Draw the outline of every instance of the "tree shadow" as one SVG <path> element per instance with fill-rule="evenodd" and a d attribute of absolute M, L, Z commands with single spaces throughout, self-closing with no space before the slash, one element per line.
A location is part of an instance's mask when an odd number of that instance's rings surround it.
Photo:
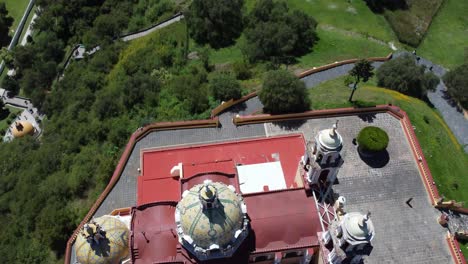
<path fill-rule="evenodd" d="M 453 99 L 447 91 L 441 91 L 442 95 L 442 98 L 452 107 L 456 108 L 457 112 L 462 112 L 462 110 L 459 106 L 456 100 Z"/>
<path fill-rule="evenodd" d="M 282 129 L 288 131 L 294 131 L 299 129 L 302 125 L 306 123 L 306 120 L 304 119 L 299 119 L 295 120 L 281 121 L 273 122 L 274 125 L 278 126 Z"/>
<path fill-rule="evenodd" d="M 357 115 L 359 118 L 365 122 L 369 123 L 373 123 L 374 119 L 376 118 L 376 114 L 374 113 L 370 113 L 368 114 L 363 114 Z"/>
<path fill-rule="evenodd" d="M 365 0 L 366 4 L 370 8 L 372 12 L 377 13 L 382 13 L 386 10 L 392 10 L 390 11 L 401 10 L 405 10 L 409 8 L 408 3 L 404 0 Z"/>
<path fill-rule="evenodd" d="M 373 153 L 365 152 L 361 150 L 358 149 L 359 157 L 369 166 L 373 168 L 381 168 L 387 165 L 390 159 L 389 154 L 387 150 L 385 150 L 378 152 Z"/>
<path fill-rule="evenodd" d="M 225 110 L 227 111 L 224 112 L 235 113 L 239 113 L 239 114 L 247 109 L 247 106 L 245 102 L 241 102 L 243 103 L 237 104 Z"/>

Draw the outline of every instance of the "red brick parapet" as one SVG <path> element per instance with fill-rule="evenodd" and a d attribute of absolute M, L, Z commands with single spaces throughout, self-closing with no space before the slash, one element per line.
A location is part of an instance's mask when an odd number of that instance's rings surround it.
<path fill-rule="evenodd" d="M 453 236 L 448 232 L 447 237 L 446 239 L 449 245 L 450 250 L 456 264 L 467 264 L 467 262 L 465 258 L 461 252 L 460 246 L 456 238 Z"/>
<path fill-rule="evenodd" d="M 321 66 L 312 68 L 296 75 L 299 78 L 303 78 L 309 75 L 330 69 L 340 66 L 357 62 L 360 59 L 348 59 L 350 60 L 345 60 L 328 64 Z M 245 101 L 258 95 L 258 92 L 253 92 L 237 100 L 232 99 L 228 101 L 221 104 L 212 110 L 211 117 L 214 117 L 225 111 L 233 106 L 241 103 Z M 394 53 L 390 53 L 385 57 L 371 57 L 366 59 L 369 61 L 378 62 L 382 62 L 387 61 L 391 59 Z"/>
<path fill-rule="evenodd" d="M 211 111 L 211 117 L 215 117 L 216 116 L 235 105 L 239 104 L 248 100 L 249 99 L 254 97 L 257 96 L 257 92 L 253 92 L 249 94 L 244 96 L 237 100 L 234 100 L 232 99 L 228 101 L 221 104 L 215 108 Z"/>
<path fill-rule="evenodd" d="M 118 181 L 133 150 L 137 142 L 149 133 L 155 131 L 168 130 L 183 129 L 200 128 L 219 127 L 219 120 L 215 118 L 207 120 L 184 121 L 172 122 L 164 122 L 152 124 L 138 129 L 137 131 L 132 134 L 129 141 L 126 146 L 109 183 L 93 205 L 88 213 L 67 242 L 65 256 L 65 264 L 70 264 L 71 253 L 72 247 L 79 232 L 85 223 L 87 223 L 96 212 Z"/>
<path fill-rule="evenodd" d="M 314 68 L 305 71 L 297 75 L 299 78 L 303 78 L 309 75 L 319 72 L 323 71 L 340 66 L 354 63 L 360 60 L 361 59 L 354 58 L 356 59 L 352 59 L 340 61 L 317 67 L 312 67 Z M 367 58 L 368 61 L 377 62 L 382 62 L 390 60 L 392 57 L 393 53 L 391 53 L 385 57 L 373 57 Z"/>

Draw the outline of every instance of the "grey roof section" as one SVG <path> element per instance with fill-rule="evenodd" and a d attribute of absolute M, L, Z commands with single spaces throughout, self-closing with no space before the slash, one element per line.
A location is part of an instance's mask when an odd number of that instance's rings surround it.
<path fill-rule="evenodd" d="M 142 149 L 171 146 L 185 144 L 207 143 L 210 142 L 232 140 L 243 138 L 248 138 L 265 136 L 265 133 L 263 124 L 252 125 L 236 127 L 233 123 L 231 113 L 225 113 L 219 117 L 221 124 L 221 128 L 205 128 L 185 129 L 161 131 L 152 132 L 143 138 L 136 144 L 119 180 L 113 189 L 95 213 L 95 218 L 110 213 L 113 209 L 120 208 L 131 207 L 136 205 L 136 200 L 137 178 L 139 174 L 137 170 L 140 165 L 140 152 Z"/>
<path fill-rule="evenodd" d="M 370 256 L 366 258 L 365 263 L 453 263 L 448 246 L 444 238 L 447 230 L 438 225 L 436 220 L 440 213 L 432 207 L 414 158 L 400 122 L 389 114 L 384 113 L 372 115 L 317 119 L 313 119 L 305 121 L 285 122 L 274 124 L 267 124 L 266 129 L 269 136 L 294 132 L 302 132 L 307 140 L 311 140 L 319 130 L 329 128 L 339 119 L 338 131 L 344 139 L 342 154 L 344 159 L 344 163 L 337 176 L 339 184 L 332 186 L 335 192 L 346 197 L 347 203 L 345 210 L 349 212 L 354 211 L 366 212 L 371 211 L 376 234 L 373 243 L 374 247 Z M 370 125 L 377 126 L 386 130 L 390 139 L 388 149 L 389 159 L 387 164 L 381 168 L 381 164 L 373 164 L 374 168 L 365 163 L 360 157 L 352 141 L 363 127 Z M 409 198 L 413 198 L 411 208 L 405 203 Z"/>

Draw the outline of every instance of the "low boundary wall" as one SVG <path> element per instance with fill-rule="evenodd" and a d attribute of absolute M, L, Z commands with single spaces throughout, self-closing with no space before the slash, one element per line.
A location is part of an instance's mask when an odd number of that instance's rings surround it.
<path fill-rule="evenodd" d="M 109 183 L 93 205 L 88 213 L 67 242 L 65 256 L 65 264 L 70 264 L 71 250 L 79 231 L 80 231 L 84 224 L 88 222 L 114 187 L 120 178 L 127 162 L 137 142 L 151 132 L 156 131 L 168 130 L 183 129 L 200 128 L 219 127 L 219 120 L 215 117 L 215 119 L 190 121 L 168 122 L 156 123 L 140 128 L 132 134 L 128 143 L 127 144 L 115 170 Z"/>
<path fill-rule="evenodd" d="M 301 73 L 297 74 L 296 76 L 301 79 L 310 75 L 316 73 L 330 69 L 340 66 L 355 63 L 361 59 L 348 59 L 350 60 L 345 60 L 329 64 L 324 65 L 319 67 L 314 67 Z M 239 99 L 235 100 L 232 99 L 219 105 L 211 111 L 211 118 L 218 115 L 235 105 L 242 103 L 258 95 L 258 92 L 253 92 L 247 95 L 246 95 Z M 385 57 L 371 57 L 366 59 L 373 62 L 382 62 L 387 61 L 391 59 L 394 53 L 390 53 Z"/>

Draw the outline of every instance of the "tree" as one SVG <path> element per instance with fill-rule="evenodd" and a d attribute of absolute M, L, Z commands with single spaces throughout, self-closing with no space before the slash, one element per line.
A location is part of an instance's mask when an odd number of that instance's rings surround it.
<path fill-rule="evenodd" d="M 443 78 L 444 82 L 447 87 L 447 91 L 451 97 L 455 100 L 460 103 L 463 108 L 468 109 L 468 63 L 455 68 L 453 71 L 448 72 Z"/>
<path fill-rule="evenodd" d="M 352 98 L 357 88 L 358 83 L 362 80 L 364 82 L 366 82 L 374 75 L 373 70 L 374 68 L 370 62 L 364 59 L 361 60 L 355 63 L 354 67 L 350 70 L 349 75 L 353 80 L 354 85 L 351 94 L 349 98 L 349 102 L 352 102 Z"/>
<path fill-rule="evenodd" d="M 285 2 L 278 2 L 271 0 L 261 0 L 256 2 L 255 6 L 249 15 L 248 20 L 247 27 L 245 32 L 246 42 L 242 49 L 244 54 L 252 61 L 263 60 L 268 60 L 277 63 L 291 63 L 295 57 L 303 55 L 310 51 L 314 44 L 318 40 L 315 30 L 317 23 L 313 18 L 298 10 L 290 11 Z"/>
<path fill-rule="evenodd" d="M 13 78 L 8 76 L 6 76 L 3 80 L 1 84 L 2 88 L 9 92 L 9 96 L 12 95 L 17 95 L 19 91 L 19 85 L 17 81 Z"/>
<path fill-rule="evenodd" d="M 263 83 L 263 87 L 259 94 L 259 98 L 264 106 L 264 111 L 273 114 L 277 114 L 297 112 L 302 112 L 309 109 L 309 103 L 305 84 L 294 75 L 284 70 L 274 70 L 266 73 Z"/>
<path fill-rule="evenodd" d="M 186 17 L 189 29 L 190 35 L 198 44 L 208 44 L 214 48 L 218 48 L 225 47 L 234 43 L 235 39 L 239 37 L 243 29 L 243 19 L 242 12 L 244 1 L 242 0 L 194 0 L 190 6 Z"/>
<path fill-rule="evenodd" d="M 439 82 L 437 77 L 431 71 L 426 72 L 425 66 L 421 65 L 416 65 L 415 58 L 408 56 L 402 56 L 386 62 L 377 70 L 377 77 L 379 86 L 391 89 L 412 96 L 419 98 L 424 98 L 429 90 L 434 90 Z"/>
<path fill-rule="evenodd" d="M 13 68 L 14 64 L 13 65 L 14 60 L 14 56 L 13 56 L 12 52 L 11 52 L 5 47 L 4 47 L 0 49 L 0 61 L 3 60 L 5 64 L 8 68 Z"/>
<path fill-rule="evenodd" d="M 13 22 L 13 18 L 8 15 L 8 10 L 7 12 L 6 6 L 4 2 L 0 2 L 0 47 L 8 45 L 10 41 L 9 32 L 9 28 L 12 26 Z"/>
<path fill-rule="evenodd" d="M 209 88 L 212 92 L 215 99 L 223 101 L 227 101 L 231 99 L 237 100 L 242 96 L 240 83 L 230 74 L 217 74 L 210 82 Z"/>

